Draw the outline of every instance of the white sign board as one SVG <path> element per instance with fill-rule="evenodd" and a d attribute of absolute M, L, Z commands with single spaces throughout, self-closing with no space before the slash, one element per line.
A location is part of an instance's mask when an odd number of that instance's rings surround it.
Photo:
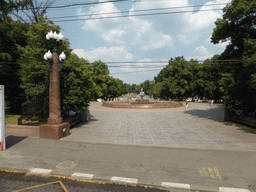
<path fill-rule="evenodd" d="M 4 85 L 0 85 L 0 151 L 1 151 L 6 149 L 5 136 L 5 112 L 4 95 Z"/>

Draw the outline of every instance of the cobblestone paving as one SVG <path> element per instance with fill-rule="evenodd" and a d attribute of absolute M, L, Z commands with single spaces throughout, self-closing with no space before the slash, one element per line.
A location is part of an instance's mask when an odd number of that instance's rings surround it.
<path fill-rule="evenodd" d="M 174 147 L 197 148 L 229 149 L 240 150 L 256 150 L 256 141 L 255 137 L 256 131 L 252 128 L 232 123 L 223 122 L 223 106 L 218 104 L 211 106 L 205 103 L 190 103 L 188 109 L 184 107 L 169 109 L 119 109 L 102 107 L 100 103 L 93 102 L 90 106 L 91 121 L 88 123 L 78 125 L 71 129 L 71 135 L 61 140 L 88 142 L 106 143 L 136 145 L 155 146 Z"/>

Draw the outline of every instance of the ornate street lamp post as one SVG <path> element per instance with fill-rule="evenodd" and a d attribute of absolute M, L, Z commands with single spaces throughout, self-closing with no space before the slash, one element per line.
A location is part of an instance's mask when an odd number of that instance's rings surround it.
<path fill-rule="evenodd" d="M 70 125 L 68 122 L 63 122 L 61 115 L 60 92 L 60 81 L 59 72 L 61 69 L 64 61 L 66 57 L 64 53 L 62 52 L 59 57 L 57 53 L 57 47 L 61 45 L 63 37 L 62 33 L 58 34 L 55 32 L 50 31 L 46 36 L 46 40 L 47 39 L 49 43 L 54 44 L 54 47 L 52 51 L 53 52 L 52 54 L 50 50 L 44 55 L 44 59 L 48 61 L 48 68 L 50 72 L 49 97 L 49 117 L 47 120 L 47 124 L 41 125 L 40 126 L 40 138 L 60 139 L 61 138 L 66 136 L 69 135 Z"/>

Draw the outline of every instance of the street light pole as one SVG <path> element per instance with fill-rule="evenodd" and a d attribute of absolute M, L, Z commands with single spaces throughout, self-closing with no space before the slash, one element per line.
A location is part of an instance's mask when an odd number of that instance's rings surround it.
<path fill-rule="evenodd" d="M 62 52 L 59 57 L 57 53 L 57 45 L 61 45 L 61 43 L 63 36 L 60 32 L 58 35 L 55 31 L 53 34 L 51 30 L 46 36 L 46 38 L 51 44 L 53 40 L 54 46 L 53 53 L 50 52 L 50 50 L 44 55 L 44 59 L 48 61 L 48 67 L 50 72 L 49 93 L 49 116 L 47 120 L 47 124 L 41 125 L 40 126 L 40 138 L 60 139 L 61 138 L 66 136 L 69 135 L 70 125 L 68 122 L 63 122 L 63 118 L 61 117 L 61 113 L 60 90 L 60 82 L 59 71 L 61 70 L 63 62 L 64 61 L 66 57 L 64 53 Z"/>
<path fill-rule="evenodd" d="M 60 96 L 60 80 L 58 68 L 59 61 L 59 57 L 57 53 L 55 52 L 53 52 L 52 57 L 52 62 L 53 62 L 52 66 L 52 70 L 50 73 L 49 98 L 49 118 L 47 119 L 47 123 L 50 124 L 55 125 L 53 124 L 58 124 L 62 123 L 61 111 Z"/>

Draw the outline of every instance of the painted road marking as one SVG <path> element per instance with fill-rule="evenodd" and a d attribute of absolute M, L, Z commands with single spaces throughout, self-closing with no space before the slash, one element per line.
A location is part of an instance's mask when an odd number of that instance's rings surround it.
<path fill-rule="evenodd" d="M 162 186 L 165 187 L 172 187 L 177 188 L 190 189 L 190 185 L 188 184 L 176 183 L 166 182 L 162 182 Z"/>
<path fill-rule="evenodd" d="M 52 182 L 44 184 L 31 187 L 27 188 L 25 188 L 13 191 L 14 192 L 18 192 L 27 190 L 37 188 L 44 186 L 53 184 L 58 183 L 59 183 L 64 191 L 64 192 L 68 192 L 68 191 L 62 182 L 63 181 L 54 181 L 56 182 Z"/>
<path fill-rule="evenodd" d="M 231 188 L 219 187 L 219 191 L 222 192 L 251 192 L 247 189 L 233 188 Z"/>
<path fill-rule="evenodd" d="M 79 178 L 87 178 L 92 179 L 94 175 L 95 174 L 91 174 L 79 173 L 76 173 L 72 174 L 72 177 Z"/>
<path fill-rule="evenodd" d="M 208 170 L 210 174 L 211 178 L 215 178 L 214 172 L 213 171 L 211 167 L 208 167 Z"/>
<path fill-rule="evenodd" d="M 215 178 L 218 177 L 221 181 L 221 176 L 218 169 L 217 168 L 217 167 L 212 168 L 210 167 L 205 168 L 207 167 L 201 167 L 203 168 L 198 168 L 198 170 L 200 174 L 200 176 Z"/>
<path fill-rule="evenodd" d="M 111 179 L 111 181 L 115 181 L 128 183 L 137 184 L 138 183 L 138 179 L 131 178 L 119 177 L 113 176 Z"/>
<path fill-rule="evenodd" d="M 217 177 L 219 177 L 220 181 L 221 180 L 221 176 L 218 169 L 216 168 L 218 167 L 214 167 L 214 171 Z"/>
<path fill-rule="evenodd" d="M 44 174 L 48 174 L 53 171 L 50 169 L 43 169 L 39 168 L 35 168 L 30 171 L 33 173 Z"/>

